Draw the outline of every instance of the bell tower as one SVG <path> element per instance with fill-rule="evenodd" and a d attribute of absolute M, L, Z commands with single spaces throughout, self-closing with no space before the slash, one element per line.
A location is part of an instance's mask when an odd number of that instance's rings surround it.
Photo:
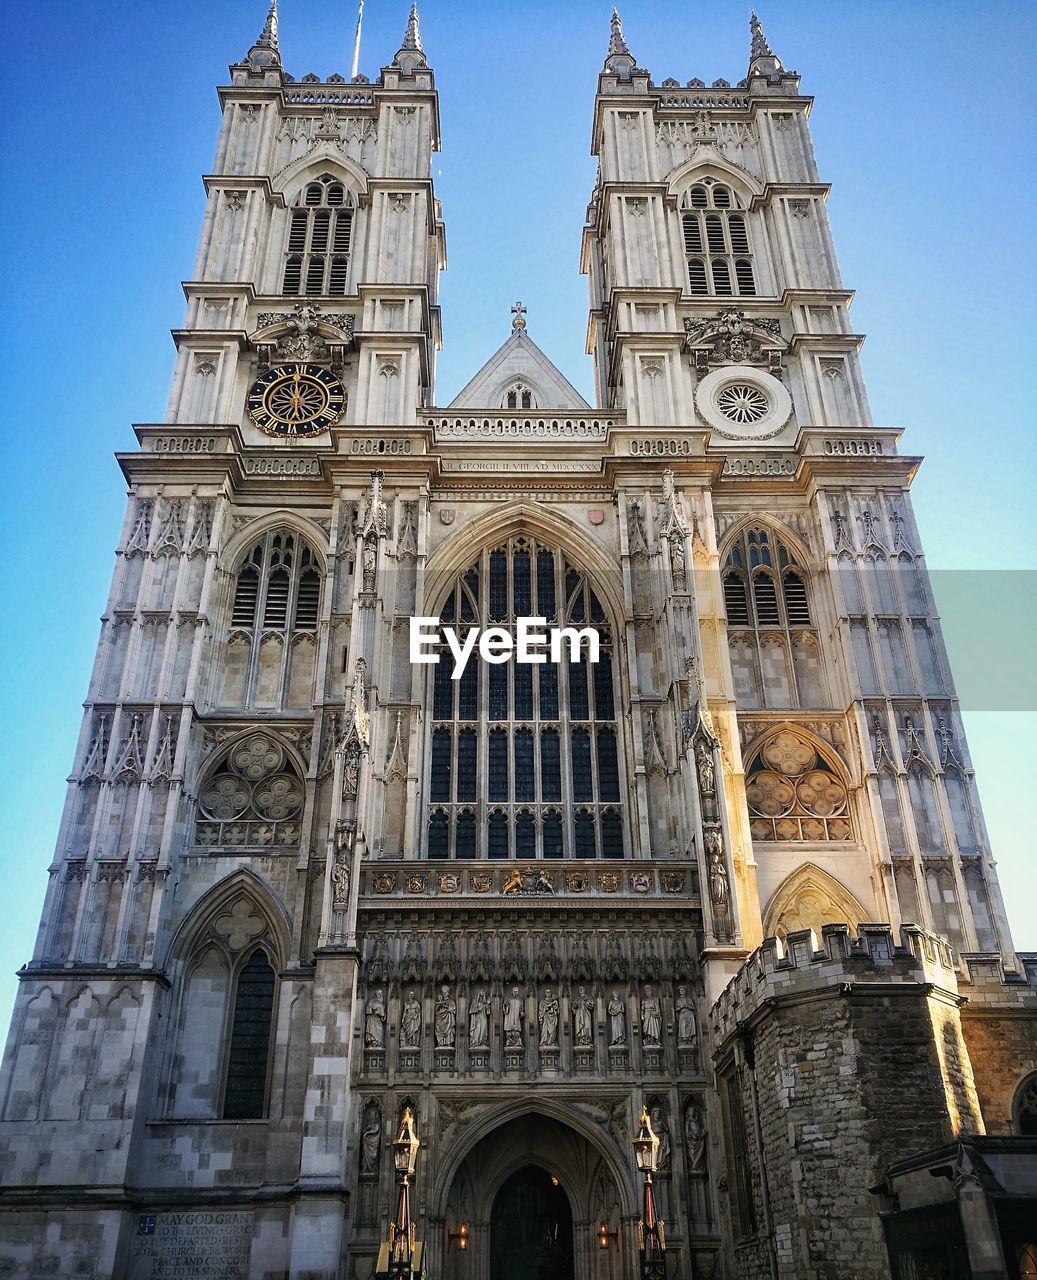
<path fill-rule="evenodd" d="M 1012 950 L 908 491 L 919 460 L 899 453 L 900 429 L 873 424 L 858 358 L 863 338 L 852 330 L 849 291 L 840 276 L 808 124 L 813 102 L 771 47 L 754 13 L 747 71 L 741 82 L 654 79 L 635 61 L 616 11 L 596 97 L 591 147 L 600 164 L 584 234 L 582 263 L 590 289 L 588 350 L 594 359 L 599 402 L 660 437 L 659 447 L 678 457 L 697 454 L 699 440 L 717 468 L 714 483 L 697 486 L 689 464 L 673 463 L 677 484 L 695 509 L 695 592 L 708 702 L 721 734 L 732 843 L 747 859 L 736 875 L 743 937 L 750 944 L 796 920 L 791 903 L 805 893 L 841 921 L 853 916 L 915 922 L 944 933 L 961 949 Z M 804 798 L 815 783 L 834 805 Z"/>
<path fill-rule="evenodd" d="M 372 738 L 367 703 L 377 695 L 375 575 L 389 575 L 387 537 L 394 530 L 393 557 L 413 532 L 413 514 L 377 468 L 385 424 L 408 424 L 431 398 L 441 329 L 437 293 L 445 236 L 429 168 L 440 143 L 437 93 L 413 7 L 399 49 L 377 78 L 287 74 L 274 0 L 259 36 L 219 90 L 222 118 L 183 325 L 173 333 L 178 354 L 164 422 L 136 425 L 140 449 L 118 458 L 131 490 L 36 948 L 22 978 L 0 1093 L 0 1120 L 8 1150 L 6 1207 L 18 1217 L 34 1198 L 64 1224 L 49 1246 L 40 1231 L 32 1264 L 69 1274 L 88 1253 L 95 1275 L 149 1274 L 167 1258 L 202 1247 L 232 1275 L 247 1267 L 256 1212 L 234 1218 L 206 1244 L 192 1226 L 160 1216 L 150 1191 L 136 1214 L 126 1198 L 141 1178 L 155 1191 L 154 1170 L 216 1186 L 219 1167 L 234 1167 L 238 1186 L 278 1183 L 296 1189 L 259 1256 L 285 1273 L 336 1276 L 344 1247 L 345 1162 L 353 1105 L 350 1094 L 351 1006 L 356 984 L 356 882 L 343 867 L 366 830 L 359 768 Z M 99 1184 L 113 1189 L 112 1205 L 91 1216 L 101 1235 L 78 1234 L 79 1199 Z M 351 446 L 345 431 L 360 422 L 372 431 Z M 259 1122 L 270 1141 L 251 1143 L 248 1124 Z"/>

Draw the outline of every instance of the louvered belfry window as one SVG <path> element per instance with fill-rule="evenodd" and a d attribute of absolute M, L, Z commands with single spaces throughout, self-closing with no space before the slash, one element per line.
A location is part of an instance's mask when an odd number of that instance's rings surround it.
<path fill-rule="evenodd" d="M 232 609 L 232 627 L 251 630 L 258 627 L 264 631 L 316 630 L 318 619 L 321 578 L 313 552 L 290 533 L 279 531 L 268 534 L 254 546 L 245 563 L 238 572 Z"/>
<path fill-rule="evenodd" d="M 709 177 L 690 188 L 685 199 L 682 221 L 685 254 L 687 261 L 689 291 L 694 296 L 755 296 L 757 291 L 748 230 L 747 214 L 742 210 L 732 189 Z"/>
<path fill-rule="evenodd" d="M 226 652 L 219 669 L 223 683 L 218 697 L 222 705 L 262 709 L 311 707 L 314 693 L 315 661 L 320 613 L 322 569 L 315 552 L 298 535 L 283 528 L 269 531 L 253 544 L 236 571 L 231 602 Z"/>
<path fill-rule="evenodd" d="M 516 536 L 484 552 L 456 582 L 442 610 L 441 625 L 454 627 L 462 639 L 469 627 L 501 627 L 515 634 L 518 617 L 545 617 L 548 626 L 596 627 L 601 641 L 598 663 L 551 663 L 548 650 L 544 664 L 483 663 L 475 650 L 460 680 L 452 681 L 453 660 L 445 642 L 432 672 L 432 717 L 427 848 L 429 858 L 611 858 L 624 856 L 619 738 L 616 708 L 613 635 L 596 593 L 560 552 L 531 537 Z"/>
<path fill-rule="evenodd" d="M 806 571 L 798 564 L 792 551 L 772 530 L 756 525 L 744 528 L 731 547 L 724 564 L 722 582 L 727 623 L 727 634 L 738 701 L 745 707 L 789 707 L 822 705 L 824 696 L 818 639 L 808 596 Z"/>
<path fill-rule="evenodd" d="M 289 216 L 288 240 L 282 286 L 283 295 L 345 296 L 354 216 L 352 195 L 340 182 L 328 173 L 307 185 Z"/>
<path fill-rule="evenodd" d="M 760 527 L 746 529 L 729 551 L 725 566 L 723 583 L 729 628 L 736 626 L 787 630 L 812 626 L 807 598 L 804 574 L 787 547 L 770 531 Z"/>

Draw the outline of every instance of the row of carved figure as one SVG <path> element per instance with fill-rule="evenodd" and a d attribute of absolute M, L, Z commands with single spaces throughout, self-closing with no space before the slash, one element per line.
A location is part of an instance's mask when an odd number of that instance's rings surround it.
<path fill-rule="evenodd" d="M 520 1048 L 525 1045 L 526 999 L 517 985 L 501 997 L 501 1024 L 505 1049 Z M 433 1040 L 435 1049 L 454 1049 L 457 1037 L 457 1002 L 449 983 L 441 986 L 434 1005 Z M 637 1007 L 641 1043 L 648 1047 L 661 1047 L 663 1038 L 663 1012 L 660 996 L 651 985 L 646 985 Z M 558 1049 L 561 1014 L 559 995 L 552 987 L 546 987 L 535 1008 L 540 1050 Z M 583 985 L 569 1001 L 575 1048 L 592 1048 L 595 1000 Z M 468 1006 L 468 1048 L 488 1050 L 492 1011 L 490 995 L 479 988 Z M 674 1002 L 677 1043 L 679 1048 L 695 1048 L 698 1041 L 695 1002 L 686 985 L 679 985 Z M 386 1048 L 387 1008 L 382 987 L 366 999 L 364 1045 L 372 1051 Z M 414 989 L 405 997 L 400 1014 L 399 1039 L 401 1049 L 415 1050 L 420 1047 L 422 1032 L 422 1005 Z M 614 990 L 606 1003 L 608 1047 L 621 1048 L 628 1044 L 628 1005 L 621 991 Z"/>

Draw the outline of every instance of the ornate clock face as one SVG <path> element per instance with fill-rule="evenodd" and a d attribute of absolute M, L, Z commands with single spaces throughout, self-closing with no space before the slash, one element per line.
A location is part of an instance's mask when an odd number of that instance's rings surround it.
<path fill-rule="evenodd" d="M 268 435 L 285 439 L 309 438 L 324 433 L 341 418 L 346 402 L 345 389 L 335 376 L 320 365 L 309 363 L 292 363 L 272 367 L 253 384 L 248 393 L 246 403 L 249 415 L 257 427 Z"/>

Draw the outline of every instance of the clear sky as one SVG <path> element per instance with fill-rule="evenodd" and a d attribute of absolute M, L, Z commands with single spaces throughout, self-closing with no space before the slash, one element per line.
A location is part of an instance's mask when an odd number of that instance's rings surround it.
<path fill-rule="evenodd" d="M 30 957 L 126 496 L 112 452 L 136 447 L 130 423 L 162 420 L 174 355 L 168 331 L 184 318 L 180 280 L 190 278 L 218 125 L 215 86 L 258 35 L 266 0 L 38 0 L 7 11 L 1 126 L 6 196 L 0 207 L 7 293 L 3 355 L 4 590 L 2 775 L 6 780 L 0 852 L 4 913 L 0 942 L 0 1024 L 6 1029 L 14 970 Z M 1037 42 L 1037 7 L 1028 0 L 876 0 L 854 5 L 826 0 L 757 3 L 771 45 L 817 99 L 811 123 L 845 283 L 859 292 L 853 310 L 876 422 L 906 426 L 903 450 L 927 456 L 913 491 L 960 689 L 983 801 L 1018 947 L 1037 950 L 1037 880 L 1032 844 L 1037 713 L 1032 638 L 1037 627 L 1035 524 L 1034 192 L 1037 157 L 1032 59 Z M 421 31 L 441 96 L 443 147 L 433 169 L 446 220 L 449 268 L 442 281 L 444 336 L 436 400 L 445 404 L 509 333 L 511 302 L 527 303 L 530 334 L 589 399 L 591 366 L 584 352 L 587 283 L 578 273 L 579 236 L 595 170 L 588 150 L 594 90 L 608 40 L 608 2 L 426 0 Z M 627 0 L 621 5 L 629 47 L 655 79 L 740 80 L 748 66 L 748 7 L 725 0 Z M 282 0 L 280 49 L 291 74 L 349 72 L 356 3 L 333 0 Z M 406 19 L 406 0 L 367 0 L 361 69 L 373 79 L 399 46 Z"/>

